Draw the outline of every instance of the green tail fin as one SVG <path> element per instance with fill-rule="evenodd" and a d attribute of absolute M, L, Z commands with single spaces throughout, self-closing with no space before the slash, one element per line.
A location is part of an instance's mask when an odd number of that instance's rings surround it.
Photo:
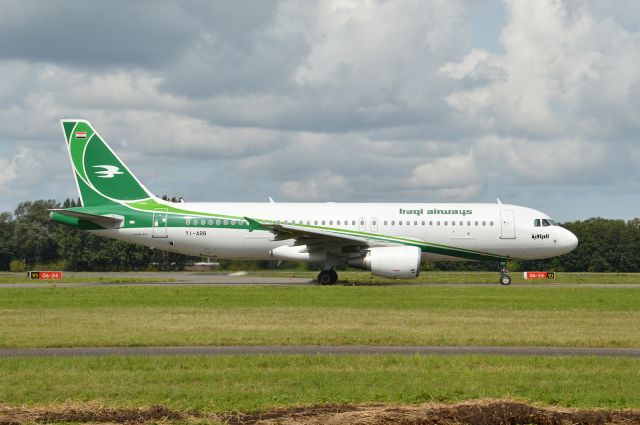
<path fill-rule="evenodd" d="M 65 119 L 61 120 L 76 181 L 83 206 L 93 206 L 143 200 L 155 198 L 139 181 L 94 129 L 89 121 Z"/>

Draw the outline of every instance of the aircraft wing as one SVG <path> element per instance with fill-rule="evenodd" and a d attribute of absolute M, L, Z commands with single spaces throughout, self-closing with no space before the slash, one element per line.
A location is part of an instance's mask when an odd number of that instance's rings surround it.
<path fill-rule="evenodd" d="M 250 231 L 261 229 L 271 231 L 274 235 L 274 240 L 284 240 L 295 239 L 295 245 L 305 245 L 312 249 L 325 249 L 329 247 L 359 247 L 366 248 L 372 246 L 386 246 L 387 244 L 372 240 L 365 237 L 355 235 L 341 234 L 327 230 L 298 226 L 294 224 L 288 225 L 261 221 L 247 217 L 243 217 L 250 225 Z"/>
<path fill-rule="evenodd" d="M 76 211 L 65 209 L 50 209 L 50 216 L 54 213 L 87 221 L 97 224 L 103 227 L 117 227 L 125 218 L 111 215 L 100 215 L 92 214 Z"/>

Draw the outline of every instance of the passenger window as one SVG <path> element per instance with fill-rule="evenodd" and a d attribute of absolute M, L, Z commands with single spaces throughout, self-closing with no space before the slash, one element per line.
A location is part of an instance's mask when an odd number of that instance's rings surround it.
<path fill-rule="evenodd" d="M 325 220 L 322 220 L 321 224 L 324 226 L 326 224 Z"/>
<path fill-rule="evenodd" d="M 403 224 L 402 220 L 399 220 L 398 223 L 398 225 L 402 225 Z"/>
<path fill-rule="evenodd" d="M 453 226 L 457 225 L 456 224 L 455 220 L 454 222 L 453 220 L 451 224 L 453 225 L 451 226 Z"/>
<path fill-rule="evenodd" d="M 433 221 L 429 221 L 429 226 L 433 226 Z"/>
<path fill-rule="evenodd" d="M 386 219 L 384 222 L 385 227 L 386 226 L 387 226 L 388 223 Z"/>
<path fill-rule="evenodd" d="M 395 221 L 392 220 L 391 223 L 391 225 L 395 225 Z"/>
<path fill-rule="evenodd" d="M 478 226 L 479 224 L 479 222 L 477 221 L 475 221 L 475 226 Z"/>
<path fill-rule="evenodd" d="M 471 222 L 469 221 L 467 221 L 467 226 L 471 226 Z"/>
<path fill-rule="evenodd" d="M 206 222 L 206 220 L 202 219 L 201 221 L 201 225 L 204 226 Z"/>
<path fill-rule="evenodd" d="M 330 220 L 329 223 L 329 225 L 333 225 L 333 220 Z"/>
<path fill-rule="evenodd" d="M 437 221 L 437 226 L 440 226 L 440 221 Z"/>
<path fill-rule="evenodd" d="M 490 226 L 493 226 L 494 224 L 494 222 L 492 221 L 490 221 Z"/>
<path fill-rule="evenodd" d="M 486 221 L 483 221 L 482 224 L 482 226 L 486 226 Z"/>
<path fill-rule="evenodd" d="M 341 223 L 340 219 L 339 221 L 338 219 L 336 224 L 337 224 L 339 227 Z"/>
<path fill-rule="evenodd" d="M 316 219 L 314 222 L 314 225 L 318 225 L 318 221 Z"/>
<path fill-rule="evenodd" d="M 372 223 L 373 226 L 376 226 L 377 224 L 375 220 L 373 220 Z"/>
<path fill-rule="evenodd" d="M 414 221 L 414 225 L 418 226 L 416 225 L 418 225 L 418 221 Z"/>

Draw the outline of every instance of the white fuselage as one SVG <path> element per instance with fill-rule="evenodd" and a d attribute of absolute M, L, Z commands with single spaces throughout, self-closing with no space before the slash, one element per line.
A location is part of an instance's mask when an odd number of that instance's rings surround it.
<path fill-rule="evenodd" d="M 146 228 L 120 228 L 93 231 L 94 233 L 164 250 L 223 259 L 241 259 L 266 260 L 274 258 L 273 250 L 279 247 L 293 245 L 294 239 L 276 239 L 273 233 L 265 230 L 250 230 L 239 224 L 245 216 L 290 225 L 311 226 L 315 229 L 328 229 L 338 235 L 342 232 L 367 238 L 374 246 L 395 246 L 400 241 L 423 245 L 422 260 L 482 259 L 486 256 L 520 259 L 542 259 L 570 252 L 577 244 L 577 237 L 567 230 L 552 223 L 548 215 L 529 208 L 504 204 L 426 204 L 404 203 L 181 203 L 173 205 L 196 213 L 190 216 L 155 221 L 157 226 Z"/>

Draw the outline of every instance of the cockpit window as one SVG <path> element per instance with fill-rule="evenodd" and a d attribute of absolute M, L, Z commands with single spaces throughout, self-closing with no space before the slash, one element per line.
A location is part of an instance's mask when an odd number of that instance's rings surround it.
<path fill-rule="evenodd" d="M 540 227 L 541 224 L 540 219 L 535 219 L 534 222 L 534 226 L 536 227 Z"/>
<path fill-rule="evenodd" d="M 547 226 L 551 226 L 551 223 L 546 219 L 542 219 L 541 222 L 542 222 L 542 226 L 547 227 Z"/>
<path fill-rule="evenodd" d="M 548 221 L 552 224 L 550 225 L 557 226 L 558 226 L 558 223 L 551 219 L 548 219 Z"/>

